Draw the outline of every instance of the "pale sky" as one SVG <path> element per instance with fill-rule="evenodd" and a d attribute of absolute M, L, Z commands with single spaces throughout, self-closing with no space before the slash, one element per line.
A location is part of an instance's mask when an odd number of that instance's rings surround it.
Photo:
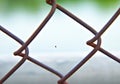
<path fill-rule="evenodd" d="M 67 16 L 58 10 L 56 10 L 56 11 L 52 18 L 51 19 L 37 37 L 30 45 L 29 48 L 30 48 L 30 52 L 34 53 L 43 52 L 83 52 L 88 51 L 92 49 L 91 47 L 86 45 L 86 41 L 87 41 L 93 37 L 94 35 L 83 27 Z M 48 14 L 49 10 L 42 10 L 42 14 L 41 12 L 35 15 L 33 13 L 33 15 L 26 12 L 21 11 L 17 11 L 14 13 L 8 16 L 3 16 L 5 15 L 0 14 L 0 25 L 6 28 L 14 34 L 20 38 L 24 41 L 26 41 L 33 32 L 39 25 L 45 17 Z M 106 23 L 117 10 L 118 9 L 117 6 L 114 10 L 102 11 L 98 10 L 94 5 L 89 5 L 91 4 L 83 6 L 75 5 L 77 6 L 73 7 L 66 6 L 66 9 L 70 10 L 73 13 L 80 18 L 85 22 L 94 28 L 95 28 L 96 31 L 99 31 Z M 119 45 L 120 41 L 119 37 L 120 32 L 118 28 L 120 25 L 120 15 L 116 20 L 104 34 L 103 33 L 102 40 L 102 46 L 106 49 L 108 50 L 119 51 L 120 47 Z M 0 45 L 2 50 L 0 50 L 0 52 L 4 52 L 12 50 L 12 51 L 17 50 L 20 46 L 19 44 L 15 44 L 17 43 L 11 39 L 10 39 L 4 34 L 0 32 Z"/>

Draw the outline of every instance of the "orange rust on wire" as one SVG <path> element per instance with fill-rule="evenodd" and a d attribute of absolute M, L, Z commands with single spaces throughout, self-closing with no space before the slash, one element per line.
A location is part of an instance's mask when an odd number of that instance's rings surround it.
<path fill-rule="evenodd" d="M 16 55 L 22 57 L 22 58 L 8 73 L 0 80 L 0 84 L 4 83 L 22 64 L 27 60 L 35 64 L 40 67 L 41 67 L 50 72 L 54 74 L 60 78 L 57 83 L 60 84 L 68 84 L 68 82 L 66 82 L 68 78 L 69 78 L 79 69 L 92 57 L 93 57 L 96 52 L 99 51 L 101 52 L 112 59 L 119 63 L 120 63 L 120 59 L 115 56 L 106 50 L 101 47 L 101 36 L 108 28 L 114 21 L 119 15 L 120 13 L 120 7 L 118 10 L 108 22 L 100 31 L 101 32 L 97 32 L 94 27 L 93 29 L 90 25 L 89 25 L 73 14 L 58 4 L 56 4 L 56 0 L 46 0 L 46 3 L 51 4 L 49 5 L 53 5 L 52 6 L 51 10 L 47 16 L 37 29 L 35 31 L 28 39 L 26 42 L 24 42 L 19 38 L 17 37 L 13 34 L 1 26 L 0 25 L 0 30 L 4 33 L 6 34 L 11 38 L 16 41 L 20 44 L 22 45 L 15 53 L 14 51 L 14 55 Z M 82 61 L 81 61 L 71 70 L 66 74 L 64 75 L 52 68 L 44 64 L 30 56 L 29 55 L 29 51 L 28 47 L 29 45 L 40 32 L 50 19 L 53 15 L 55 12 L 56 8 L 58 9 L 65 14 L 84 27 L 93 34 L 95 35 L 92 39 L 86 42 L 86 44 L 94 48 L 93 49 Z M 25 53 L 22 53 L 23 50 L 25 50 Z M 95 44 L 94 42 L 96 41 L 97 43 Z"/>

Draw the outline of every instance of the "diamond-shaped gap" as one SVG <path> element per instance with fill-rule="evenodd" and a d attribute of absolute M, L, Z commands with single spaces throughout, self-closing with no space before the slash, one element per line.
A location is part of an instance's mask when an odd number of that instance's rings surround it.
<path fill-rule="evenodd" d="M 20 58 L 13 56 L 13 53 L 16 48 L 19 47 L 17 41 L 16 43 L 15 39 L 11 39 L 11 37 L 7 36 L 5 33 L 1 32 L 2 31 L 2 27 L 0 28 L 1 30 L 0 31 L 0 40 L 1 44 L 0 42 L 1 50 L 0 49 L 1 54 L 0 58 L 1 62 L 0 65 L 2 68 L 0 70 L 1 76 L 0 74 L 0 78 L 4 77 L 12 68 L 13 70 L 13 68 L 17 63 L 18 65 L 18 61 L 19 62 L 23 59 L 21 58 Z M 3 31 L 8 31 L 5 29 L 3 29 Z"/>
<path fill-rule="evenodd" d="M 101 47 L 105 49 L 106 50 L 120 59 L 120 54 L 119 56 L 120 50 L 120 46 L 119 45 L 120 41 L 119 37 L 120 31 L 119 30 L 120 16 L 118 16 L 118 18 L 112 23 L 114 24 L 110 24 L 112 25 L 106 30 L 108 31 L 104 31 L 106 32 L 102 35 L 102 43 Z"/>
<path fill-rule="evenodd" d="M 91 47 L 86 45 L 86 41 L 90 39 L 90 38 L 94 36 L 93 34 L 77 23 L 73 20 L 62 13 L 58 11 L 58 12 L 54 14 L 54 15 L 47 24 L 42 30 L 38 36 L 36 38 L 29 46 L 30 52 L 31 52 L 30 55 L 31 56 L 56 70 L 64 74 L 64 75 L 74 67 L 79 62 L 90 52 L 92 48 Z M 62 16 L 62 18 L 57 18 L 55 17 Z M 67 24 L 68 23 L 70 24 Z M 64 70 L 65 69 L 67 70 Z"/>
<path fill-rule="evenodd" d="M 85 35 L 90 37 L 90 35 L 88 35 L 88 33 Z M 83 42 L 86 43 L 86 42 L 87 41 Z M 89 31 L 89 33 L 90 33 L 90 32 Z M 83 36 L 84 38 L 84 35 Z M 82 41 L 83 41 L 83 40 L 82 39 Z M 91 48 L 90 47 L 90 49 L 91 49 Z M 86 55 L 85 54 L 85 56 L 86 56 Z"/>

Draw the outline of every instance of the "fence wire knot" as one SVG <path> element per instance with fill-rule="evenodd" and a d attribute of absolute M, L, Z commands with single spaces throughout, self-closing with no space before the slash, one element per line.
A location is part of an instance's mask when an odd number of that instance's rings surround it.
<path fill-rule="evenodd" d="M 120 59 L 116 56 L 112 54 L 108 51 L 101 47 L 102 40 L 101 37 L 102 35 L 116 19 L 119 16 L 120 12 L 120 7 L 116 12 L 106 24 L 98 33 L 95 29 L 96 28 L 93 28 L 89 25 L 73 14 L 58 4 L 57 5 L 56 0 L 46 0 L 46 3 L 52 6 L 50 11 L 46 17 L 40 25 L 30 37 L 28 38 L 26 42 L 24 42 L 18 37 L 13 34 L 5 28 L 1 26 L 0 27 L 1 32 L 5 33 L 7 35 L 14 40 L 20 44 L 21 46 L 21 47 L 17 49 L 19 50 L 15 50 L 14 54 L 16 57 L 16 55 L 21 57 L 21 59 L 10 71 L 9 70 L 7 74 L 0 79 L 0 84 L 3 84 L 14 72 L 18 70 L 21 65 L 22 67 L 22 64 L 24 64 L 26 60 L 27 60 L 49 71 L 54 74 L 60 78 L 57 83 L 60 84 L 68 84 L 67 79 L 71 77 L 77 70 L 81 68 L 81 66 L 82 66 L 98 51 L 102 52 L 104 54 L 115 61 L 119 63 L 120 63 Z M 74 67 L 73 68 L 73 69 L 66 74 L 64 75 L 50 67 L 35 59 L 31 56 L 29 56 L 29 51 L 28 47 L 30 43 L 34 40 L 47 23 L 51 18 L 55 12 L 56 9 L 60 10 L 62 12 L 71 18 L 79 24 L 81 25 L 93 34 L 94 34 L 94 37 L 85 43 L 89 46 L 93 47 L 93 49 L 89 54 L 85 56 L 86 57 L 81 60 L 83 61 L 81 61 Z M 96 42 L 96 43 L 93 42 L 97 41 Z M 22 52 L 25 51 L 24 53 Z"/>

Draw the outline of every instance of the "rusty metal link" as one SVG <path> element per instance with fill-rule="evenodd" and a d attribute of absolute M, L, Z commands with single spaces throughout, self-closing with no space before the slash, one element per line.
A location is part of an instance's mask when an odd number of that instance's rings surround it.
<path fill-rule="evenodd" d="M 57 5 L 56 0 L 46 0 L 46 3 L 52 6 L 50 11 L 49 13 L 40 25 L 28 39 L 26 42 L 24 42 L 19 38 L 10 32 L 6 29 L 4 27 L 0 26 L 0 30 L 4 33 L 6 34 L 11 38 L 20 44 L 21 46 L 18 50 L 13 53 L 16 56 L 20 56 L 22 59 L 7 73 L 4 77 L 0 79 L 0 84 L 2 84 L 18 69 L 19 69 L 20 66 L 27 60 L 37 65 L 54 74 L 60 78 L 57 82 L 59 84 L 68 84 L 68 82 L 66 82 L 68 78 L 69 78 L 79 69 L 92 57 L 93 57 L 96 52 L 99 51 L 103 53 L 107 56 L 114 60 L 115 61 L 119 63 L 120 63 L 120 59 L 116 56 L 112 54 L 106 50 L 101 47 L 101 42 L 102 44 L 101 37 L 102 35 L 115 20 L 119 15 L 120 13 L 120 7 L 118 10 L 108 22 L 98 33 L 95 29 L 96 28 L 93 28 L 89 25 L 73 14 L 58 4 Z M 86 40 L 86 44 L 94 48 L 87 54 L 89 55 L 85 55 L 87 56 L 81 60 L 83 61 L 81 61 L 66 74 L 64 74 L 64 75 L 52 68 L 44 64 L 36 59 L 35 59 L 31 56 L 29 56 L 29 51 L 28 47 L 30 43 L 34 40 L 47 23 L 51 18 L 55 12 L 56 9 L 60 10 L 62 12 L 68 16 L 79 24 L 81 25 L 89 31 L 90 31 L 90 33 L 94 34 L 94 36 L 91 40 L 87 41 Z M 96 44 L 94 43 L 96 40 Z M 24 49 L 25 51 L 23 54 Z"/>
<path fill-rule="evenodd" d="M 108 22 L 95 36 L 95 37 L 88 41 L 87 40 L 87 44 L 93 47 L 95 47 L 96 45 L 92 42 L 95 42 L 98 38 L 102 37 L 101 36 L 108 28 L 115 20 L 120 14 L 120 7 L 116 12 Z M 102 48 L 99 48 L 99 52 L 100 51 L 108 56 L 114 60 L 120 63 L 120 59 L 110 53 Z M 93 46 L 93 45 L 94 45 L 95 46 Z"/>
<path fill-rule="evenodd" d="M 27 47 L 26 47 L 24 56 L 23 57 L 10 71 L 0 80 L 0 84 L 1 84 L 11 76 L 21 65 L 25 62 L 27 57 L 29 53 L 29 51 Z M 14 40 L 18 42 L 19 44 L 23 45 L 25 43 L 23 41 L 13 34 L 1 26 L 0 25 L 0 30 L 4 33 L 6 34 Z"/>
<path fill-rule="evenodd" d="M 80 62 L 79 64 L 78 64 L 69 72 L 60 80 L 59 79 L 58 84 L 63 84 L 65 80 L 66 80 L 73 74 L 83 65 L 85 64 L 83 63 L 86 63 L 97 51 L 100 47 L 101 43 L 101 39 L 99 37 L 97 44 L 97 45 L 85 58 L 81 61 Z M 57 3 L 57 8 L 64 13 L 73 19 L 77 22 L 82 25 L 87 29 L 94 34 L 98 33 L 90 26 L 74 15 L 59 5 Z"/>
<path fill-rule="evenodd" d="M 94 40 L 98 40 L 99 43 L 97 45 L 93 43 L 95 41 L 91 42 L 87 42 L 87 44 L 95 48 L 80 62 L 77 66 L 76 66 L 67 74 L 60 80 L 59 79 L 59 84 L 61 84 L 67 79 L 74 73 L 76 72 L 74 71 L 76 71 L 86 62 L 98 51 L 96 50 L 99 50 L 111 58 L 120 63 L 120 59 L 113 55 L 107 51 L 101 48 L 100 47 L 101 41 L 100 37 L 101 36 L 97 37 L 98 38 Z M 100 33 L 98 33 L 93 29 L 95 28 L 93 28 L 77 17 L 62 7 L 58 4 L 57 3 L 57 8 L 64 13 L 70 17 L 83 26 L 91 32 L 96 36 L 98 34 Z M 120 8 L 115 14 L 109 21 L 102 30 L 104 29 L 104 30 L 110 26 L 111 24 L 117 17 L 120 13 Z M 104 33 L 104 31 L 100 31 L 103 33 Z"/>
<path fill-rule="evenodd" d="M 56 0 L 46 0 L 46 2 L 49 2 L 53 4 L 51 4 L 52 6 L 51 10 L 47 16 L 41 24 L 36 30 L 25 43 L 26 44 L 21 45 L 23 46 L 17 50 L 14 54 L 14 55 L 18 55 L 30 44 L 39 33 L 42 29 L 47 23 L 50 19 L 54 13 L 56 8 Z"/>

